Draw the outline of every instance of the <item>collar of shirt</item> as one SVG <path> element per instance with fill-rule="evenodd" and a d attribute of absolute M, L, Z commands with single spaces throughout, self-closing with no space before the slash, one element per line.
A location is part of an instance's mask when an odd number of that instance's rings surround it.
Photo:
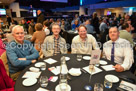
<path fill-rule="evenodd" d="M 58 40 L 60 39 L 60 34 L 58 38 L 59 39 L 56 39 L 54 35 L 53 36 L 54 40 Z"/>
<path fill-rule="evenodd" d="M 113 43 L 114 41 L 115 44 L 119 43 L 119 39 L 121 38 L 119 38 L 115 41 L 110 40 L 110 43 Z"/>
<path fill-rule="evenodd" d="M 16 39 L 15 41 L 17 44 L 21 44 L 21 45 L 23 44 L 19 43 Z M 24 45 L 24 40 L 23 43 Z"/>

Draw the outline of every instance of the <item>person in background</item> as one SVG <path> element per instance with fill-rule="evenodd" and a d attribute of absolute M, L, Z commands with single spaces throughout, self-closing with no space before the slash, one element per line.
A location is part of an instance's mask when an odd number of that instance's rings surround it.
<path fill-rule="evenodd" d="M 64 31 L 65 31 L 65 21 L 63 19 L 61 22 L 61 30 Z"/>
<path fill-rule="evenodd" d="M 74 53 L 87 54 L 91 55 L 92 51 L 92 47 L 94 50 L 99 50 L 99 47 L 96 40 L 91 34 L 87 34 L 87 29 L 84 25 L 80 25 L 78 29 L 78 34 L 80 35 L 75 36 L 72 41 L 72 53 Z"/>
<path fill-rule="evenodd" d="M 4 32 L 2 28 L 2 24 L 0 22 L 0 38 L 4 38 L 5 36 Z"/>
<path fill-rule="evenodd" d="M 28 30 L 30 35 L 34 35 L 33 34 L 35 31 L 34 27 L 35 27 L 34 21 L 35 20 L 31 19 L 31 22 L 30 22 Z"/>
<path fill-rule="evenodd" d="M 21 22 L 21 24 L 19 25 L 23 26 L 23 27 L 26 33 L 27 32 L 28 34 L 28 24 L 27 24 L 25 19 L 22 19 Z"/>
<path fill-rule="evenodd" d="M 130 27 L 128 23 L 124 23 L 122 26 L 122 30 L 118 32 L 120 32 L 120 36 L 119 34 L 120 38 L 122 38 L 128 40 L 133 47 L 134 45 L 133 39 L 131 33 L 131 25 Z"/>
<path fill-rule="evenodd" d="M 50 33 L 49 26 L 49 22 L 48 21 L 44 21 L 43 24 L 43 30 L 45 31 L 46 35 L 50 35 L 51 31 Z"/>
<path fill-rule="evenodd" d="M 111 27 L 109 30 L 109 36 L 111 40 L 110 40 L 105 43 L 104 42 L 103 51 L 103 58 L 106 58 L 107 60 L 111 60 L 111 61 L 116 63 L 116 65 L 112 67 L 118 72 L 122 72 L 130 69 L 134 61 L 133 56 L 133 51 L 130 45 L 129 41 L 125 40 L 126 39 L 119 38 L 119 32 L 117 28 L 118 27 Z"/>
<path fill-rule="evenodd" d="M 32 37 L 31 42 L 34 42 L 35 48 L 36 50 L 40 52 L 41 48 L 41 46 L 43 43 L 46 36 L 46 34 L 43 30 L 43 27 L 41 23 L 37 23 L 35 26 L 36 33 L 35 31 Z"/>
<path fill-rule="evenodd" d="M 78 20 L 75 20 L 73 25 L 72 26 L 72 30 L 78 30 L 78 28 L 80 25 Z"/>
<path fill-rule="evenodd" d="M 14 38 L 12 34 L 12 30 L 15 25 L 12 25 L 8 28 L 10 29 L 10 33 L 7 33 L 6 36 L 8 42 L 10 42 L 14 40 Z"/>
<path fill-rule="evenodd" d="M 22 71 L 23 70 L 32 63 L 35 63 L 37 58 L 39 57 L 39 53 L 38 52 L 29 41 L 25 40 L 24 39 L 24 30 L 22 26 L 18 25 L 17 25 L 13 27 L 12 31 L 13 37 L 14 35 L 15 40 L 11 41 L 6 47 L 6 49 L 8 61 L 10 76 L 13 80 L 16 80 L 17 79 L 19 75 Z"/>
<path fill-rule="evenodd" d="M 44 14 L 40 11 L 42 10 L 38 10 L 37 13 L 38 17 L 37 18 L 37 23 L 39 23 L 43 24 L 43 23 L 45 19 Z"/>
<path fill-rule="evenodd" d="M 91 24 L 91 22 L 88 18 L 88 20 L 86 20 L 85 25 L 87 29 L 87 33 L 90 34 L 94 34 L 94 28 Z"/>
<path fill-rule="evenodd" d="M 18 22 L 16 20 L 12 19 L 11 23 L 13 24 L 11 25 L 15 24 L 13 25 L 18 25 Z"/>
<path fill-rule="evenodd" d="M 48 36 L 46 37 L 42 46 L 42 51 L 45 57 L 56 55 L 61 54 L 66 54 L 67 52 L 67 48 L 65 39 L 60 36 L 59 34 L 61 30 L 60 26 L 56 23 L 53 23 L 52 25 L 52 29 L 53 35 Z"/>
<path fill-rule="evenodd" d="M 8 16 L 10 15 L 6 15 L 8 24 L 10 26 L 11 21 L 11 17 Z"/>
<path fill-rule="evenodd" d="M 0 56 L 6 51 L 5 46 L 5 45 L 1 39 L 0 40 Z"/>

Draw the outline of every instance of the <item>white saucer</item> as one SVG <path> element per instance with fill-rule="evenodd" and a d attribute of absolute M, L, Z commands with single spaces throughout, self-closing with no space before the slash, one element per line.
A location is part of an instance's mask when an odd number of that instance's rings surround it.
<path fill-rule="evenodd" d="M 80 76 L 81 74 L 81 72 L 80 68 L 72 68 L 69 70 L 69 74 L 73 76 Z"/>
<path fill-rule="evenodd" d="M 99 61 L 101 65 L 106 65 L 108 63 L 106 61 L 102 60 Z"/>
<path fill-rule="evenodd" d="M 55 91 L 61 91 L 59 85 L 60 84 L 58 84 L 55 89 Z M 68 90 L 66 91 L 71 91 L 71 89 L 70 85 L 67 84 L 68 88 Z M 64 82 L 64 84 L 65 84 L 65 83 Z"/>
<path fill-rule="evenodd" d="M 65 57 L 66 62 L 67 61 L 70 60 L 70 57 Z"/>
<path fill-rule="evenodd" d="M 26 79 L 21 83 L 25 86 L 30 86 L 34 85 L 37 81 L 37 79 L 35 78 L 28 78 Z"/>
<path fill-rule="evenodd" d="M 29 70 L 33 72 L 39 72 L 41 70 L 38 68 L 34 67 L 30 67 Z"/>
<path fill-rule="evenodd" d="M 92 58 L 89 56 L 83 56 L 83 59 L 86 60 L 90 60 Z"/>
<path fill-rule="evenodd" d="M 39 62 L 35 64 L 35 67 L 42 67 L 40 66 L 46 64 L 43 62 Z"/>
<path fill-rule="evenodd" d="M 117 76 L 109 74 L 110 75 L 106 75 L 105 77 L 107 80 L 111 80 L 112 78 L 112 81 L 110 82 L 115 83 L 119 82 L 119 78 Z"/>

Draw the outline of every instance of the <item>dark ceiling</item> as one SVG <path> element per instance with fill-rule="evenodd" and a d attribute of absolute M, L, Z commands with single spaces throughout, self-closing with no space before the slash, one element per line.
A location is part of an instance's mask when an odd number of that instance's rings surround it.
<path fill-rule="evenodd" d="M 75 6 L 79 5 L 80 0 L 68 0 L 68 3 L 64 3 L 52 2 L 45 2 L 38 0 L 16 0 L 16 2 L 19 2 L 20 6 L 30 6 L 31 5 L 35 8 L 43 8 L 44 10 L 48 10 L 58 8 L 68 7 Z"/>

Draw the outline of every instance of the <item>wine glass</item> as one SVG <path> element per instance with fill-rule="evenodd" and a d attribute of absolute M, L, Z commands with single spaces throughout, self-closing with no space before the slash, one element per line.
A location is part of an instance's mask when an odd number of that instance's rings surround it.
<path fill-rule="evenodd" d="M 90 64 L 89 67 L 90 76 L 89 79 L 89 83 L 87 84 L 90 84 L 91 80 L 92 74 L 94 71 L 94 64 Z M 86 85 L 85 88 L 85 89 L 90 91 L 92 88 L 90 85 Z"/>

